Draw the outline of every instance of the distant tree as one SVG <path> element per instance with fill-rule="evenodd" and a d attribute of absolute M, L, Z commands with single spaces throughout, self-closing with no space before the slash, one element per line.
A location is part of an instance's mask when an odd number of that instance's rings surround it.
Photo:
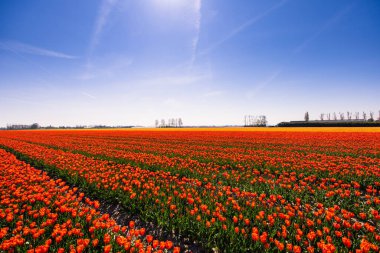
<path fill-rule="evenodd" d="M 373 121 L 374 121 L 374 113 L 372 112 L 368 113 L 370 114 L 370 118 L 369 119 Z"/>
<path fill-rule="evenodd" d="M 34 123 L 29 127 L 32 129 L 38 129 L 39 128 L 39 124 L 38 123 Z"/>
<path fill-rule="evenodd" d="M 306 112 L 304 118 L 307 123 L 309 120 L 309 114 L 310 113 Z"/>
<path fill-rule="evenodd" d="M 320 115 L 320 120 L 323 121 L 324 119 L 324 115 L 326 114 L 322 113 Z"/>
<path fill-rule="evenodd" d="M 251 115 L 247 115 L 245 116 L 244 117 L 244 126 L 248 127 L 255 126 L 266 126 L 267 124 L 267 119 L 265 115 L 255 116 Z"/>
<path fill-rule="evenodd" d="M 156 119 L 155 122 L 155 126 L 156 128 L 159 127 L 159 120 Z"/>
<path fill-rule="evenodd" d="M 348 111 L 347 112 L 347 119 L 350 120 L 352 119 L 352 113 Z"/>
<path fill-rule="evenodd" d="M 340 120 L 344 120 L 344 113 L 339 112 Z"/>
<path fill-rule="evenodd" d="M 364 111 L 363 113 L 363 119 L 366 120 L 367 120 L 367 115 Z"/>
<path fill-rule="evenodd" d="M 165 124 L 165 120 L 163 119 L 161 119 L 161 127 L 165 127 L 166 125 Z"/>
<path fill-rule="evenodd" d="M 257 126 L 266 126 L 267 124 L 267 120 L 265 115 L 262 115 L 258 117 L 257 122 Z"/>
<path fill-rule="evenodd" d="M 178 126 L 181 127 L 183 126 L 183 122 L 181 118 L 179 118 L 178 121 Z"/>
<path fill-rule="evenodd" d="M 355 119 L 358 120 L 360 116 L 359 112 L 355 112 Z"/>
<path fill-rule="evenodd" d="M 261 121 L 262 125 L 262 126 L 266 126 L 267 124 L 267 119 L 265 115 L 264 115 L 260 117 L 262 117 Z"/>

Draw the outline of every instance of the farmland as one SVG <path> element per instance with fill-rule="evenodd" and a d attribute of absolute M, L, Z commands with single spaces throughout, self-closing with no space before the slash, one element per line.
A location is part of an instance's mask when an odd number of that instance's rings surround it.
<path fill-rule="evenodd" d="M 363 129 L 359 128 L 307 129 L 237 129 L 88 130 L 0 131 L 0 251 L 70 252 L 116 252 L 120 251 L 155 252 L 201 251 L 213 252 L 378 252 L 380 248 L 380 128 Z M 104 210 L 107 205 L 119 205 L 131 218 L 122 224 Z M 158 230 L 170 231 L 179 236 L 172 241 L 154 232 L 154 227 Z M 144 228 L 149 223 L 153 228 Z"/>

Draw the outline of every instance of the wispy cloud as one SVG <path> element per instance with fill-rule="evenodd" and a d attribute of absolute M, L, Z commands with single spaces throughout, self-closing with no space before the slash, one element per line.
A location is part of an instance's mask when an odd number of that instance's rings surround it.
<path fill-rule="evenodd" d="M 194 6 L 196 11 L 195 26 L 196 30 L 196 34 L 192 42 L 192 55 L 191 59 L 181 63 L 173 67 L 172 70 L 175 71 L 184 67 L 188 67 L 192 68 L 197 57 L 200 57 L 206 55 L 221 45 L 249 27 L 253 25 L 259 21 L 272 13 L 272 12 L 286 4 L 289 0 L 283 0 L 276 4 L 271 7 L 260 14 L 253 17 L 236 27 L 225 36 L 207 48 L 201 51 L 198 50 L 198 46 L 200 33 L 201 29 L 201 18 L 202 18 L 201 14 L 202 0 L 194 0 Z"/>
<path fill-rule="evenodd" d="M 246 96 L 251 99 L 252 98 L 253 98 L 263 89 L 273 82 L 282 72 L 282 70 L 277 70 L 279 71 L 274 72 L 265 80 L 257 85 L 252 89 L 246 93 Z"/>
<path fill-rule="evenodd" d="M 224 91 L 220 90 L 217 90 L 213 91 L 207 92 L 203 94 L 202 93 L 202 97 L 208 98 L 212 97 L 216 97 L 220 96 L 224 94 Z"/>
<path fill-rule="evenodd" d="M 125 74 L 125 69 L 129 67 L 133 63 L 133 59 L 128 57 L 120 56 L 113 54 L 110 55 L 106 55 L 102 57 L 97 57 L 86 63 L 85 67 L 85 71 L 79 74 L 76 78 L 80 80 L 90 80 L 96 78 L 105 77 L 110 78 L 114 77 L 119 74 Z"/>
<path fill-rule="evenodd" d="M 218 47 L 222 44 L 234 37 L 249 27 L 250 27 L 270 14 L 277 9 L 283 6 L 289 0 L 283 0 L 278 3 L 274 5 L 260 14 L 255 16 L 238 26 L 229 33 L 224 37 L 212 45 L 210 47 L 199 53 L 199 55 L 204 55 L 208 53 Z"/>
<path fill-rule="evenodd" d="M 43 48 L 36 47 L 31 45 L 22 43 L 17 41 L 0 41 L 0 49 L 10 51 L 16 53 L 22 53 L 27 54 L 38 55 L 48 57 L 67 59 L 74 59 L 78 57 L 74 56 L 55 51 Z"/>
<path fill-rule="evenodd" d="M 6 47 L 8 48 L 3 50 L 8 50 L 21 59 L 25 62 L 37 68 L 41 71 L 42 71 L 46 74 L 51 75 L 51 73 L 43 66 L 35 61 L 32 60 L 25 56 L 25 54 L 14 50 L 9 47 Z M 37 78 L 41 81 L 45 83 L 47 83 L 49 82 L 41 78 Z M 2 47 L 1 42 L 0 41 L 0 51 Z"/>
<path fill-rule="evenodd" d="M 95 96 L 90 94 L 86 92 L 85 92 L 80 93 L 84 96 L 85 96 L 92 99 L 96 99 L 96 97 Z"/>
<path fill-rule="evenodd" d="M 152 86 L 183 86 L 192 84 L 196 84 L 202 81 L 212 78 L 212 76 L 208 73 L 198 73 L 196 74 L 182 74 L 161 76 L 157 77 L 153 77 L 149 79 L 141 80 L 139 83 L 143 85 Z"/>
<path fill-rule="evenodd" d="M 316 39 L 325 31 L 329 29 L 335 25 L 346 15 L 351 11 L 355 3 L 351 3 L 338 11 L 337 13 L 328 20 L 327 19 L 326 23 L 322 26 L 315 32 L 309 37 L 306 39 L 294 49 L 294 53 L 296 54 L 301 52 L 312 42 Z"/>
<path fill-rule="evenodd" d="M 95 21 L 93 31 L 91 35 L 90 41 L 87 52 L 87 61 L 85 65 L 85 69 L 83 73 L 79 75 L 81 79 L 85 80 L 92 79 L 96 76 L 92 73 L 93 69 L 92 56 L 96 47 L 97 47 L 100 41 L 101 36 L 105 26 L 107 24 L 109 16 L 112 10 L 116 4 L 117 4 L 118 0 L 103 0 L 100 6 L 97 17 Z"/>
<path fill-rule="evenodd" d="M 45 104 L 38 102 L 36 102 L 32 101 L 30 97 L 28 98 L 21 98 L 13 97 L 1 96 L 0 98 L 2 99 L 11 101 L 19 103 L 34 105 L 45 105 Z"/>
<path fill-rule="evenodd" d="M 96 75 L 92 72 L 89 71 L 89 69 L 85 69 L 87 70 L 82 73 L 76 76 L 77 79 L 85 81 L 93 79 L 98 75 Z"/>
<path fill-rule="evenodd" d="M 114 7 L 118 0 L 103 0 L 98 13 L 97 18 L 94 25 L 94 29 L 91 38 L 88 53 L 90 57 L 92 53 L 93 53 L 93 51 L 99 43 L 101 35 L 105 26 L 107 23 L 109 15 Z"/>
<path fill-rule="evenodd" d="M 194 0 L 195 21 L 195 37 L 193 38 L 192 45 L 192 51 L 191 66 L 193 65 L 196 59 L 196 55 L 197 51 L 201 28 L 201 22 L 202 16 L 201 14 L 202 0 Z"/>

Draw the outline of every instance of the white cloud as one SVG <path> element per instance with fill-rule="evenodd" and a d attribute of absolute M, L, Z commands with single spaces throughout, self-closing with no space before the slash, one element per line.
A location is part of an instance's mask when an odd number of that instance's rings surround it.
<path fill-rule="evenodd" d="M 194 0 L 195 21 L 195 37 L 193 38 L 192 45 L 192 53 L 191 64 L 192 66 L 196 59 L 196 56 L 199 40 L 201 28 L 201 22 L 202 16 L 201 14 L 202 0 Z"/>
<path fill-rule="evenodd" d="M 220 90 L 214 90 L 216 91 L 212 91 L 204 93 L 202 96 L 208 98 L 212 97 L 216 97 L 222 95 L 224 92 Z"/>
<path fill-rule="evenodd" d="M 204 55 L 208 53 L 216 48 L 228 40 L 232 38 L 249 27 L 253 25 L 270 14 L 277 9 L 283 6 L 287 1 L 288 0 L 283 0 L 273 6 L 260 14 L 248 20 L 231 31 L 231 32 L 211 46 L 198 54 L 200 55 Z"/>
<path fill-rule="evenodd" d="M 92 99 L 96 99 L 96 97 L 88 93 L 84 92 L 81 93 L 81 94 L 87 97 Z"/>
<path fill-rule="evenodd" d="M 108 77 L 108 78 L 116 76 L 118 74 L 125 74 L 125 70 L 133 63 L 133 59 L 129 57 L 120 56 L 112 54 L 107 56 L 93 58 L 92 61 L 88 61 L 85 66 L 85 71 L 78 75 L 76 79 L 83 80 L 89 80 L 101 77 Z"/>
<path fill-rule="evenodd" d="M 212 78 L 212 76 L 208 73 L 201 73 L 197 74 L 187 74 L 179 75 L 181 74 L 173 75 L 165 75 L 142 80 L 138 83 L 145 85 L 150 86 L 181 86 L 195 84 L 201 81 Z"/>
<path fill-rule="evenodd" d="M 89 49 L 89 55 L 91 55 L 93 51 L 98 44 L 102 33 L 104 28 L 107 23 L 109 15 L 114 7 L 118 0 L 103 0 L 103 1 L 99 10 L 99 12 L 97 18 L 95 22 L 94 29 L 91 39 Z"/>
<path fill-rule="evenodd" d="M 10 51 L 16 53 L 21 53 L 37 55 L 56 58 L 69 59 L 75 59 L 78 57 L 59 52 L 42 48 L 41 48 L 15 41 L 0 41 L 0 49 Z"/>
<path fill-rule="evenodd" d="M 344 16 L 350 12 L 354 5 L 354 3 L 351 3 L 340 10 L 332 17 L 318 30 L 299 45 L 294 49 L 294 53 L 296 54 L 301 52 L 312 42 L 320 36 L 323 32 L 337 24 Z"/>
<path fill-rule="evenodd" d="M 252 89 L 247 92 L 246 95 L 249 99 L 253 98 L 263 89 L 273 82 L 282 72 L 282 70 L 280 70 L 273 73 L 265 80 L 257 85 Z"/>
<path fill-rule="evenodd" d="M 87 63 L 86 63 L 84 72 L 78 77 L 79 79 L 86 80 L 92 79 L 96 76 L 95 75 L 92 70 L 92 55 L 95 49 L 98 45 L 103 31 L 106 24 L 107 24 L 108 18 L 113 8 L 116 4 L 118 0 L 103 0 L 101 5 L 96 19 L 94 24 L 94 28 L 90 41 L 87 53 Z"/>

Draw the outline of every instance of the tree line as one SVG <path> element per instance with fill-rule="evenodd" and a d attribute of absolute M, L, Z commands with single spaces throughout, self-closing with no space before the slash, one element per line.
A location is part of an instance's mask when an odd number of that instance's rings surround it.
<path fill-rule="evenodd" d="M 155 127 L 158 128 L 172 128 L 172 127 L 176 128 L 181 127 L 183 126 L 183 122 L 181 118 L 170 118 L 166 120 L 164 119 L 158 120 L 157 118 L 155 121 Z"/>
<path fill-rule="evenodd" d="M 375 120 L 375 116 L 374 112 L 369 112 L 368 114 L 365 112 L 359 113 L 361 112 L 355 112 L 355 113 L 347 111 L 346 113 L 341 112 L 337 113 L 336 112 L 330 113 L 321 113 L 319 116 L 319 120 L 322 121 L 332 121 L 330 120 L 339 121 L 337 120 L 344 121 L 363 121 L 374 122 Z M 304 119 L 307 123 L 309 120 L 309 114 L 310 113 L 306 112 L 304 118 Z M 380 110 L 379 112 L 378 119 L 376 120 L 380 121 Z M 361 113 L 361 118 L 360 116 Z"/>

